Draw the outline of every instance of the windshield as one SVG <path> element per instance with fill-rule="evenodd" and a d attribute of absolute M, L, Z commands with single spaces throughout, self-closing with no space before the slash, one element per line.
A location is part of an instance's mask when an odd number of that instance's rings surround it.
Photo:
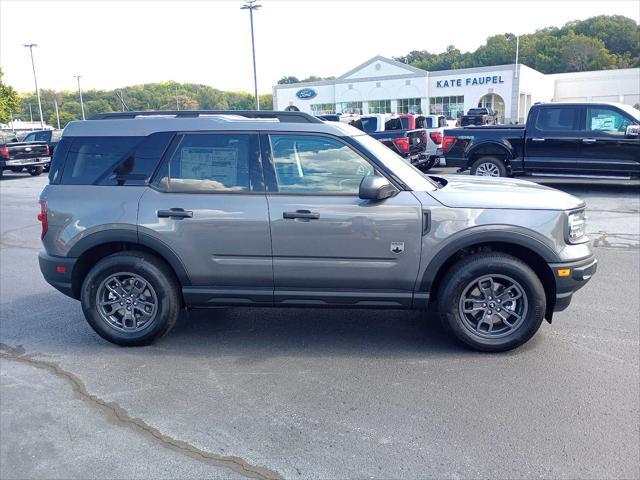
<path fill-rule="evenodd" d="M 425 176 L 416 168 L 404 160 L 390 149 L 377 140 L 367 135 L 359 135 L 352 138 L 360 144 L 373 155 L 386 167 L 391 171 L 412 190 L 417 191 L 433 191 L 437 189 L 437 185 L 431 180 Z"/>
<path fill-rule="evenodd" d="M 364 131 L 368 133 L 375 132 L 377 129 L 378 120 L 377 117 L 362 117 L 361 120 L 363 128 Z"/>

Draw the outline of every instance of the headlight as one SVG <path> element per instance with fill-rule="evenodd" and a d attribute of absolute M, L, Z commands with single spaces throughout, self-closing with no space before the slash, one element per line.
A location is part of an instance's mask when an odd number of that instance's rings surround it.
<path fill-rule="evenodd" d="M 581 243 L 587 240 L 586 227 L 586 215 L 585 210 L 582 210 L 568 213 L 568 243 Z"/>

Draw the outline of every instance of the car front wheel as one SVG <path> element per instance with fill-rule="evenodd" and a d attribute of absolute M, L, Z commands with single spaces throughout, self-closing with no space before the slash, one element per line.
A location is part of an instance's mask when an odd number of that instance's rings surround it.
<path fill-rule="evenodd" d="M 525 343 L 536 333 L 542 322 L 546 307 L 546 297 L 541 281 L 533 270 L 519 259 L 502 253 L 479 253 L 464 258 L 451 267 L 442 281 L 442 289 L 438 294 L 440 315 L 446 328 L 460 341 L 476 350 L 491 352 L 507 351 Z"/>
<path fill-rule="evenodd" d="M 111 255 L 99 261 L 89 272 L 83 283 L 81 294 L 82 309 L 89 324 L 100 336 L 113 343 L 125 346 L 147 345 L 164 335 L 173 327 L 179 316 L 182 304 L 179 285 L 172 270 L 162 261 L 152 255 L 141 252 L 124 252 Z"/>
<path fill-rule="evenodd" d="M 29 169 L 28 171 L 31 176 L 37 176 L 41 175 L 44 169 L 42 166 L 37 166 Z"/>

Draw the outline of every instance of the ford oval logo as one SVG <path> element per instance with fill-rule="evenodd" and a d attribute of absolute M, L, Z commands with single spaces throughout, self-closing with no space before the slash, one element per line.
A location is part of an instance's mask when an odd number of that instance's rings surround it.
<path fill-rule="evenodd" d="M 300 99 L 304 100 L 307 99 L 311 99 L 317 96 L 317 92 L 314 89 L 310 88 L 305 88 L 296 92 L 296 96 Z"/>

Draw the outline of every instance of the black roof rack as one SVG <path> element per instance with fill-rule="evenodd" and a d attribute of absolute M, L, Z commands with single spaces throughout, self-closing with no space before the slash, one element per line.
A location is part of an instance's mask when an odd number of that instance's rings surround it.
<path fill-rule="evenodd" d="M 137 117 L 152 116 L 173 116 L 177 118 L 191 118 L 198 117 L 202 115 L 236 115 L 248 118 L 263 119 L 276 119 L 280 122 L 285 123 L 322 123 L 321 120 L 309 114 L 303 112 L 289 111 L 268 111 L 246 110 L 161 110 L 157 111 L 133 111 L 119 112 L 99 113 L 90 118 L 90 120 L 125 119 L 133 119 Z"/>

